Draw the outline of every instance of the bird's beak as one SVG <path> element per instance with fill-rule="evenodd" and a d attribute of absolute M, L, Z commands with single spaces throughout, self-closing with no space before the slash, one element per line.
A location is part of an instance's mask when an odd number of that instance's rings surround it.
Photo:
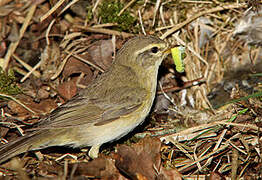
<path fill-rule="evenodd" d="M 163 51 L 164 54 L 170 54 L 171 53 L 171 49 L 173 48 L 168 48 L 168 49 Z"/>

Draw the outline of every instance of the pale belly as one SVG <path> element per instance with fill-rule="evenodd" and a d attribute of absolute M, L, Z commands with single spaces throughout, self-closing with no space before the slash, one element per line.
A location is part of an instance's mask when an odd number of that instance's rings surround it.
<path fill-rule="evenodd" d="M 101 145 L 105 143 L 120 139 L 120 138 L 124 136 L 130 132 L 136 127 L 144 121 L 150 110 L 153 102 L 151 99 L 151 103 L 147 103 L 147 107 L 141 108 L 144 110 L 137 112 L 133 112 L 131 118 L 129 117 L 131 116 L 122 116 L 122 117 L 107 124 L 106 124 L 99 126 L 85 127 L 83 126 L 79 132 L 79 137 L 75 144 L 73 146 L 77 147 L 86 146 Z"/>
<path fill-rule="evenodd" d="M 149 84 L 145 87 L 151 87 L 148 89 L 150 93 L 149 94 L 148 102 L 142 104 L 147 104 L 139 110 L 138 111 L 140 112 L 132 112 L 132 119 L 128 116 L 123 116 L 119 119 L 110 122 L 110 123 L 99 126 L 94 126 L 82 127 L 79 131 L 79 138 L 73 146 L 78 147 L 99 145 L 119 139 L 127 134 L 144 121 L 146 117 L 149 113 L 153 103 L 155 95 L 157 82 L 156 80 L 157 78 L 157 74 L 158 68 L 153 68 L 151 69 L 155 72 L 148 74 L 154 74 L 151 78 L 155 78 L 155 81 L 151 81 L 140 82 L 143 83 L 147 83 Z"/>

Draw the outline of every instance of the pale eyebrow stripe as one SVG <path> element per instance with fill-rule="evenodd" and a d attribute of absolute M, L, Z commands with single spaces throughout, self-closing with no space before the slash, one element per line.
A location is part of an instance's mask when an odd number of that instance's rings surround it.
<path fill-rule="evenodd" d="M 165 47 L 165 45 L 163 44 L 151 44 L 147 46 L 136 52 L 136 54 L 140 54 L 140 53 L 150 49 L 153 47 L 159 47 L 157 48 Z"/>

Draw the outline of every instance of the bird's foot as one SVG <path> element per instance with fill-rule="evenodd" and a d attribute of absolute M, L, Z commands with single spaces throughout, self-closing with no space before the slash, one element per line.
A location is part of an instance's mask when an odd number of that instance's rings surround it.
<path fill-rule="evenodd" d="M 93 159 L 98 157 L 98 156 L 100 145 L 95 145 L 91 147 L 88 153 L 88 156 Z"/>

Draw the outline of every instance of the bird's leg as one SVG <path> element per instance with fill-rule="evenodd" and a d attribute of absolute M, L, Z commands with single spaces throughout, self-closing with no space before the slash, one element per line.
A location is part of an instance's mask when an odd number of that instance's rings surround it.
<path fill-rule="evenodd" d="M 91 147 L 88 153 L 88 156 L 93 159 L 98 157 L 99 149 L 101 145 L 95 145 Z"/>

